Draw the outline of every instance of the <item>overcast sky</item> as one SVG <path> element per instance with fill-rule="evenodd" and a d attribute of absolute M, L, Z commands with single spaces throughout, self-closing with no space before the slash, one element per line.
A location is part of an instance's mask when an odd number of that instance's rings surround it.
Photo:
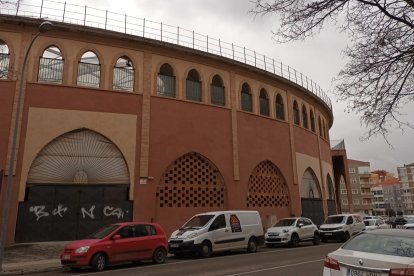
<path fill-rule="evenodd" d="M 344 112 L 345 103 L 337 102 L 334 95 L 330 92 L 333 88 L 332 80 L 345 63 L 344 57 L 341 52 L 347 44 L 347 38 L 336 30 L 334 26 L 327 29 L 317 36 L 304 42 L 300 42 L 285 44 L 278 44 L 272 40 L 271 30 L 275 30 L 278 24 L 276 15 L 256 16 L 248 12 L 254 7 L 250 0 L 119 0 L 65 0 L 69 4 L 76 4 L 85 5 L 132 16 L 180 27 L 203 34 L 253 50 L 290 66 L 313 80 L 327 93 L 333 102 L 334 123 L 330 131 L 330 139 L 345 139 L 348 158 L 371 162 L 371 170 L 382 169 L 395 173 L 398 166 L 414 162 L 414 129 L 399 130 L 394 128 L 389 140 L 394 148 L 390 148 L 382 137 L 374 137 L 367 141 L 360 141 L 360 137 L 364 134 L 364 129 L 361 125 L 358 116 Z M 414 104 L 405 107 L 406 120 L 414 124 Z M 26 3 L 34 0 L 25 0 Z"/>

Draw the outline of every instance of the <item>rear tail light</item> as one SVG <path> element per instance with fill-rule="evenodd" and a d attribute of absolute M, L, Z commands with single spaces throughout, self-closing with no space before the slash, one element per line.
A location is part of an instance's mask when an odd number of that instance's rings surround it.
<path fill-rule="evenodd" d="M 334 259 L 327 256 L 326 255 L 324 262 L 324 267 L 335 270 L 338 270 L 339 272 L 340 269 L 338 261 Z"/>
<path fill-rule="evenodd" d="M 390 276 L 414 276 L 414 268 L 394 268 L 390 270 L 389 275 Z"/>

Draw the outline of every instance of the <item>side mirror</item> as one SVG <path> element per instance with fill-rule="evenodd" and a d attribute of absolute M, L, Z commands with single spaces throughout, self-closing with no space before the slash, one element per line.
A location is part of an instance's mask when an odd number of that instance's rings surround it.
<path fill-rule="evenodd" d="M 218 229 L 218 223 L 217 222 L 213 222 L 209 229 L 209 231 L 213 231 L 217 229 Z"/>
<path fill-rule="evenodd" d="M 119 234 L 115 234 L 117 235 L 112 236 L 112 240 L 117 240 L 121 239 L 121 236 Z"/>
<path fill-rule="evenodd" d="M 299 223 L 298 226 L 300 228 L 301 228 L 305 225 L 303 223 Z"/>

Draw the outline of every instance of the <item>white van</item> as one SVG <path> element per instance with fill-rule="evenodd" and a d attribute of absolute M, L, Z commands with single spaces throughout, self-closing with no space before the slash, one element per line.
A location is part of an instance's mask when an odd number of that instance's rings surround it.
<path fill-rule="evenodd" d="M 195 254 L 203 258 L 208 257 L 214 252 L 225 251 L 229 250 L 246 248 L 250 252 L 256 252 L 258 245 L 264 244 L 264 232 L 259 213 L 256 211 L 218 211 L 198 214 L 194 216 L 189 220 L 179 229 L 173 232 L 168 242 L 169 246 L 169 252 L 177 256 L 181 256 L 187 254 Z"/>
<path fill-rule="evenodd" d="M 328 216 L 325 220 L 321 226 L 320 224 L 319 231 L 322 242 L 326 242 L 328 240 L 340 240 L 345 241 L 349 239 L 353 235 L 365 230 L 365 225 L 362 218 L 361 214 L 340 214 Z"/>

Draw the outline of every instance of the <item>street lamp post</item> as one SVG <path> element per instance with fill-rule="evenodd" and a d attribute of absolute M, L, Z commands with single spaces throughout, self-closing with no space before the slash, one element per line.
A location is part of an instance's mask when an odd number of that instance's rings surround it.
<path fill-rule="evenodd" d="M 53 25 L 50 21 L 43 21 L 38 27 L 38 31 L 32 39 L 26 51 L 20 72 L 19 87 L 16 103 L 15 119 L 11 138 L 12 144 L 10 150 L 10 154 L 7 181 L 5 184 L 4 190 L 2 193 L 2 209 L 0 221 L 1 221 L 0 226 L 0 271 L 3 271 L 3 266 L 4 252 L 6 237 L 11 199 L 12 194 L 11 193 L 13 184 L 15 163 L 17 156 L 17 146 L 21 125 L 22 108 L 24 103 L 25 90 L 26 68 L 29 53 L 35 41 L 41 33 L 44 33 L 52 29 Z"/>

